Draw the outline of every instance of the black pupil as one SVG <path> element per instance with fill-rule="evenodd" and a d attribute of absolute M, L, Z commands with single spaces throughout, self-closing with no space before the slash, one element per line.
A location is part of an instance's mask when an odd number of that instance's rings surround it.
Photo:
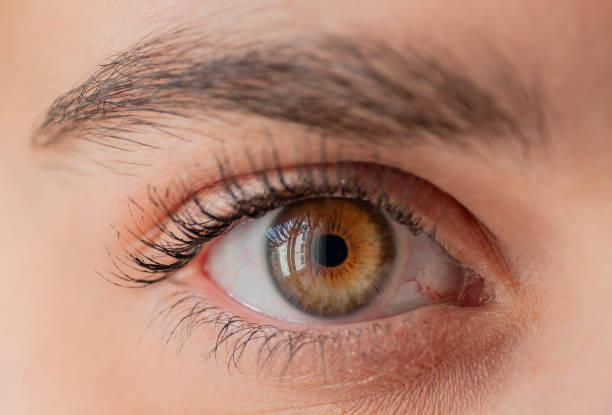
<path fill-rule="evenodd" d="M 330 234 L 323 234 L 315 242 L 313 247 L 314 257 L 317 262 L 326 267 L 336 267 L 344 262 L 348 255 L 348 248 L 344 239 L 338 235 Z"/>

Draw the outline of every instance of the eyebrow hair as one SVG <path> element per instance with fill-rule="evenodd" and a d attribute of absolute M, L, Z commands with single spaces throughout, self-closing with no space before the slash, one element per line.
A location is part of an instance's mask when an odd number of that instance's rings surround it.
<path fill-rule="evenodd" d="M 126 136 L 144 127 L 169 132 L 162 120 L 169 117 L 206 118 L 220 112 L 254 115 L 322 130 L 333 134 L 377 140 L 382 138 L 421 143 L 434 137 L 439 141 L 465 148 L 484 143 L 491 145 L 517 143 L 524 152 L 545 137 L 546 124 L 541 90 L 525 86 L 508 62 L 496 57 L 490 71 L 496 81 L 492 88 L 486 89 L 467 76 L 448 54 L 440 53 L 436 56 L 410 48 L 394 48 L 384 41 L 323 35 L 289 42 L 266 42 L 213 46 L 205 38 L 189 30 L 177 30 L 139 43 L 114 57 L 110 62 L 102 65 L 87 81 L 57 98 L 47 111 L 44 121 L 32 138 L 37 148 L 46 148 L 80 139 L 120 149 L 119 141 L 148 145 L 145 137 L 137 140 Z"/>

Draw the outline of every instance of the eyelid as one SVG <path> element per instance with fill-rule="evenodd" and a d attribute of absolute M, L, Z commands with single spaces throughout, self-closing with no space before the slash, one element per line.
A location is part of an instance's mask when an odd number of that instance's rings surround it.
<path fill-rule="evenodd" d="M 390 393 L 394 390 L 403 390 L 404 399 L 422 399 L 419 388 L 428 387 L 427 397 L 441 399 L 445 393 L 456 388 L 475 394 L 486 391 L 490 394 L 503 381 L 497 377 L 503 372 L 502 367 L 507 361 L 504 356 L 519 337 L 521 328 L 520 322 L 507 317 L 508 311 L 495 302 L 486 306 L 486 311 L 442 305 L 427 307 L 376 322 L 355 323 L 343 328 L 318 326 L 306 329 L 301 325 L 288 322 L 280 326 L 271 323 L 266 317 L 235 302 L 221 292 L 219 288 L 200 279 L 201 286 L 194 290 L 186 290 L 183 284 L 171 280 L 169 285 L 174 287 L 173 298 L 167 302 L 165 321 L 172 330 L 168 342 L 174 337 L 200 343 L 204 349 L 206 359 L 214 359 L 226 365 L 229 375 L 237 372 L 249 376 L 256 376 L 260 384 L 282 386 L 299 394 L 307 390 L 318 390 L 320 394 L 331 394 L 330 398 L 345 394 L 367 397 L 375 393 Z M 466 376 L 458 386 L 458 376 Z M 206 297 L 216 298 L 214 302 Z"/>
<path fill-rule="evenodd" d="M 219 358 L 230 366 L 236 350 L 246 353 L 246 368 L 256 372 L 264 382 L 277 382 L 280 377 L 291 388 L 319 388 L 340 393 L 346 388 L 365 397 L 379 387 L 387 393 L 394 384 L 413 391 L 424 385 L 433 389 L 440 388 L 439 397 L 444 394 L 443 382 L 447 388 L 455 387 L 453 369 L 465 373 L 467 367 L 482 373 L 482 378 L 466 380 L 462 387 L 489 390 L 478 382 L 500 372 L 497 366 L 509 342 L 518 336 L 518 329 L 506 315 L 509 311 L 496 302 L 485 306 L 486 311 L 440 305 L 373 322 L 336 325 L 326 328 L 315 326 L 305 329 L 289 323 L 280 324 L 237 304 L 212 283 L 201 277 L 199 270 L 207 252 L 205 248 L 196 260 L 164 275 L 176 277 L 159 286 L 181 292 L 193 300 L 169 306 L 172 332 L 169 336 L 192 337 Z M 423 179 L 398 170 L 410 185 L 410 192 L 401 192 L 422 218 L 420 225 L 427 232 L 449 240 L 442 243 L 451 255 L 466 254 L 460 261 L 476 267 L 482 262 L 488 277 L 497 265 L 478 255 L 481 245 L 490 242 L 482 235 L 485 228 L 462 206 L 451 197 Z M 251 195 L 268 186 L 261 178 L 261 170 L 249 174 L 235 175 L 205 186 L 195 193 L 186 185 L 168 192 L 150 189 L 147 211 L 142 210 L 142 218 L 148 215 L 153 227 L 146 229 L 146 236 L 155 238 L 164 233 L 172 215 L 196 215 L 199 209 L 196 202 L 210 202 L 218 207 L 235 201 L 226 188 L 236 182 Z M 316 174 L 316 169 L 327 168 L 326 164 L 283 168 L 284 180 L 292 184 L 291 175 Z M 380 188 L 381 181 L 372 176 L 372 163 L 347 162 L 342 168 L 361 169 L 370 175 L 370 186 Z M 145 285 L 160 273 L 151 271 L 133 285 Z M 268 179 L 281 190 L 283 183 L 273 176 L 278 170 L 266 170 Z M 453 232 L 466 246 L 462 252 L 460 244 L 452 244 Z M 241 212 L 233 212 L 235 222 L 240 219 Z M 263 356 L 265 367 L 261 368 L 258 356 Z M 354 385 L 349 382 L 355 379 L 364 380 Z M 379 166 L 375 168 L 379 178 L 382 171 Z M 213 329 L 199 332 L 200 326 Z M 504 281 L 493 278 L 490 282 Z M 249 352 L 244 352 L 248 342 Z M 135 231 L 132 236 L 142 235 Z"/>
<path fill-rule="evenodd" d="M 267 192 L 282 196 L 281 192 L 285 190 L 289 182 L 294 189 L 300 186 L 313 193 L 309 187 L 315 182 L 324 183 L 319 190 L 325 192 L 331 183 L 335 185 L 342 181 L 347 188 L 357 185 L 354 177 L 369 177 L 363 186 L 371 188 L 369 197 L 378 198 L 377 203 L 384 202 L 384 193 L 395 193 L 405 200 L 399 201 L 397 205 L 408 205 L 422 220 L 418 223 L 409 217 L 404 218 L 409 226 L 421 227 L 439 241 L 451 256 L 483 275 L 493 272 L 502 277 L 508 277 L 508 270 L 495 238 L 472 214 L 450 196 L 424 180 L 390 167 L 358 162 L 338 162 L 331 165 L 323 164 L 291 167 L 226 177 L 214 183 L 201 187 L 197 193 L 189 191 L 189 187 L 184 183 L 178 190 L 161 192 L 149 186 L 147 194 L 152 208 L 129 233 L 135 239 L 128 241 L 130 245 L 141 246 L 136 256 L 132 255 L 131 260 L 138 260 L 137 256 L 154 246 L 156 238 L 168 233 L 173 221 L 188 219 L 199 226 L 206 218 L 202 218 L 203 203 L 208 213 L 226 215 L 230 210 L 231 224 L 220 230 L 220 234 L 226 231 L 242 217 L 254 215 L 231 207 L 236 204 L 237 192 L 246 192 L 256 198 Z M 191 260 L 179 258 L 182 266 Z M 172 232 L 177 235 L 184 231 L 175 228 Z M 462 244 L 453 244 L 459 235 Z M 400 175 L 402 180 L 391 180 L 395 175 Z M 295 199 L 288 197 L 283 202 L 288 203 Z M 385 184 L 382 188 L 378 185 L 382 180 Z M 170 247 L 174 241 L 164 242 Z M 341 195 L 350 196 L 341 191 Z M 148 228 L 142 224 L 148 222 Z M 347 177 L 354 182 L 347 182 Z"/>

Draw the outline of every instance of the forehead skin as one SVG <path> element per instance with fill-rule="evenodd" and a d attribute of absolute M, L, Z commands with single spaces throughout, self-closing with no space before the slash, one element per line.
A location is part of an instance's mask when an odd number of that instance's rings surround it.
<path fill-rule="evenodd" d="M 541 293 L 541 303 L 533 305 L 541 325 L 522 347 L 515 372 L 508 373 L 507 388 L 500 396 L 492 414 L 611 413 L 609 386 L 612 382 L 612 301 L 612 143 L 612 3 L 608 1 L 477 1 L 467 2 L 422 1 L 256 1 L 173 1 L 92 2 L 27 0 L 0 3 L 0 119 L 2 142 L 0 157 L 0 185 L 2 189 L 0 255 L 3 266 L 0 294 L 0 328 L 4 338 L 0 346 L 0 394 L 6 413 L 92 413 L 91 408 L 99 408 L 99 413 L 153 413 L 147 403 L 167 395 L 165 413 L 174 413 L 177 407 L 190 414 L 212 407 L 246 412 L 252 408 L 236 399 L 236 390 L 254 398 L 258 409 L 291 407 L 291 400 L 228 377 L 223 369 L 194 373 L 191 363 L 166 358 L 160 362 L 120 336 L 147 319 L 142 315 L 125 314 L 139 293 L 113 291 L 104 281 L 78 277 L 91 272 L 91 266 L 84 258 L 96 256 L 101 246 L 85 235 L 97 235 L 113 220 L 99 223 L 91 217 L 113 218 L 101 195 L 85 206 L 79 186 L 55 184 L 35 158 L 29 141 L 33 130 L 55 97 L 85 80 L 88 74 L 111 54 L 123 50 L 150 33 L 183 24 L 202 25 L 213 38 L 232 32 L 234 36 L 279 39 L 319 32 L 338 33 L 348 37 L 367 34 L 398 45 L 423 43 L 440 45 L 467 63 L 488 47 L 500 51 L 523 78 L 541 86 L 547 101 L 551 147 L 521 166 L 502 158 L 485 161 L 462 159 L 446 166 L 442 155 L 426 169 L 433 176 L 462 176 L 462 181 L 445 180 L 476 211 L 486 201 L 469 189 L 482 189 L 482 194 L 499 194 L 500 204 L 495 213 L 481 211 L 495 222 L 495 230 L 515 246 L 525 247 L 521 256 L 533 287 Z M 546 246 L 546 256 L 530 255 L 529 248 L 536 239 Z M 150 380 L 159 370 L 176 374 L 177 379 Z M 142 374 L 140 384 L 125 383 L 135 371 Z M 92 321 L 98 321 L 99 331 L 91 330 Z M 213 394 L 207 385 L 218 382 Z M 473 65 L 472 72 L 480 76 L 478 65 Z M 542 235 L 543 222 L 551 233 Z M 110 402 L 106 396 L 123 396 Z"/>

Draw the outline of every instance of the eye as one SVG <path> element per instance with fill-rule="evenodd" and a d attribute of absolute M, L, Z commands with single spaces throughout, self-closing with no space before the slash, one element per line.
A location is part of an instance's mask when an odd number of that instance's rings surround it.
<path fill-rule="evenodd" d="M 246 306 L 280 320 L 308 322 L 324 319 L 347 322 L 378 319 L 410 311 L 423 306 L 442 303 L 467 306 L 475 306 L 489 301 L 491 296 L 483 279 L 451 257 L 431 236 L 417 228 L 400 223 L 371 202 L 353 198 L 324 197 L 306 199 L 272 211 L 262 217 L 242 223 L 214 244 L 207 253 L 208 258 L 204 266 L 206 274 L 234 299 Z"/>
<path fill-rule="evenodd" d="M 366 162 L 339 162 L 328 164 L 287 167 L 237 174 L 220 167 L 220 180 L 194 192 L 148 191 L 154 214 L 130 215 L 140 221 L 131 233 L 138 238 L 124 247 L 129 258 L 117 257 L 113 274 L 123 285 L 140 286 L 168 280 L 170 306 L 156 315 L 167 315 L 174 321 L 168 338 L 192 338 L 197 329 L 213 328 L 201 331 L 205 357 L 218 356 L 242 372 L 285 379 L 289 376 L 296 385 L 345 384 L 347 372 L 352 380 L 372 380 L 372 368 L 379 368 L 391 386 L 399 379 L 417 385 L 423 375 L 442 368 L 446 372 L 494 361 L 494 354 L 517 333 L 504 317 L 513 284 L 493 236 L 463 205 L 429 182 L 398 169 Z"/>

